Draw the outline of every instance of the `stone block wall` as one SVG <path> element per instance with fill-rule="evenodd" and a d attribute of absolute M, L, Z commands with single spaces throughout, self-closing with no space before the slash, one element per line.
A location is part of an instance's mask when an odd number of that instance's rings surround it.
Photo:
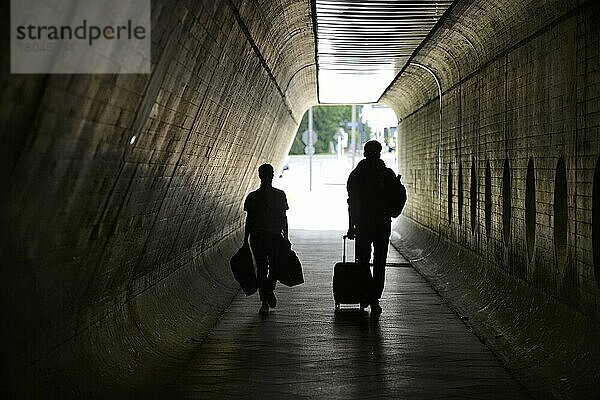
<path fill-rule="evenodd" d="M 592 258 L 593 239 L 592 230 L 592 208 L 600 205 L 592 199 L 594 173 L 600 153 L 600 141 L 597 104 L 599 95 L 598 24 L 599 7 L 593 2 L 548 2 L 540 8 L 535 1 L 508 5 L 503 2 L 459 2 L 412 62 L 426 65 L 442 81 L 442 128 L 440 133 L 439 101 L 434 79 L 426 70 L 410 65 L 381 100 L 394 109 L 399 117 L 400 167 L 411 198 L 404 215 L 481 255 L 485 259 L 551 296 L 556 297 L 591 316 L 600 318 L 600 288 L 595 275 L 599 261 Z M 526 199 L 528 184 L 536 197 L 529 210 Z M 535 183 L 526 178 L 531 161 Z M 505 165 L 508 165 L 508 182 L 503 181 Z M 567 182 L 556 180 L 562 172 Z M 508 192 L 510 207 L 504 207 Z"/>
<path fill-rule="evenodd" d="M 600 327 L 600 225 L 600 139 L 598 103 L 600 81 L 598 3 L 591 1 L 458 1 L 402 73 L 380 100 L 394 109 L 398 117 L 400 169 L 409 194 L 403 220 L 397 224 L 394 242 L 461 314 L 467 316 L 472 327 L 534 395 L 540 398 L 597 398 L 598 361 L 597 338 Z M 441 81 L 441 100 L 433 74 Z"/>
<path fill-rule="evenodd" d="M 127 398 L 153 395 L 174 376 L 237 291 L 227 262 L 241 241 L 244 216 L 241 205 L 246 194 L 258 185 L 257 166 L 268 161 L 280 169 L 304 109 L 316 101 L 314 43 L 309 4 L 293 2 L 157 0 L 152 2 L 152 73 L 148 75 L 73 75 L 27 76 L 9 74 L 9 1 L 0 6 L 3 21 L 0 76 L 1 175 L 0 212 L 1 305 L 3 314 L 2 379 L 4 391 L 21 397 L 87 397 Z"/>

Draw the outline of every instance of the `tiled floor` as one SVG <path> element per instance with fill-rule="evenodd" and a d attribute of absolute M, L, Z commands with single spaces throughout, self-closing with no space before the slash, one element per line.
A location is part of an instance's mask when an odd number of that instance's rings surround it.
<path fill-rule="evenodd" d="M 304 265 L 305 283 L 295 288 L 277 287 L 278 306 L 266 318 L 258 315 L 259 302 L 257 295 L 247 298 L 242 294 L 237 297 L 198 351 L 196 356 L 171 388 L 168 398 L 205 399 L 287 399 L 303 398 L 332 399 L 518 399 L 529 398 L 519 384 L 515 382 L 491 352 L 476 338 L 421 277 L 410 266 L 402 265 L 402 257 L 391 248 L 388 262 L 399 264 L 386 270 L 386 286 L 382 300 L 383 313 L 378 320 L 371 320 L 368 312 L 360 314 L 357 307 L 348 307 L 335 315 L 331 286 L 333 265 L 341 259 L 341 231 L 298 231 L 291 232 L 291 240 Z"/>

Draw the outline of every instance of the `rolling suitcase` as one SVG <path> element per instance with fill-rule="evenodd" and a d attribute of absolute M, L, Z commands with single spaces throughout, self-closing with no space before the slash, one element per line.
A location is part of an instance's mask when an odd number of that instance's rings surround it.
<path fill-rule="evenodd" d="M 371 274 L 369 265 L 360 265 L 356 262 L 346 262 L 346 242 L 347 236 L 344 234 L 343 239 L 344 243 L 343 248 L 343 261 L 335 264 L 334 268 L 333 283 L 333 293 L 335 304 L 335 311 L 340 310 L 341 304 L 360 304 L 361 311 L 368 302 L 368 297 L 371 280 Z"/>

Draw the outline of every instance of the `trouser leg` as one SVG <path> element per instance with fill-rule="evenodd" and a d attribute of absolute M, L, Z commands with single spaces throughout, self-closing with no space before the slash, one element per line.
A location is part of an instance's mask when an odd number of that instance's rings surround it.
<path fill-rule="evenodd" d="M 271 283 L 271 280 L 269 276 L 269 246 L 268 239 L 260 235 L 250 235 L 250 245 L 256 262 L 257 270 L 257 282 L 258 284 L 260 301 L 263 302 L 267 301 L 268 297 L 272 292 L 274 287 Z"/>
<path fill-rule="evenodd" d="M 389 242 L 390 230 L 386 229 L 377 233 L 373 241 L 374 252 L 373 261 L 373 299 L 377 300 L 381 298 L 383 292 L 385 280 L 385 269 Z"/>
<path fill-rule="evenodd" d="M 279 240 L 281 239 L 281 235 L 277 236 L 271 236 L 267 238 L 267 247 L 268 269 L 268 273 L 265 285 L 265 292 L 267 295 L 272 293 L 275 288 L 277 280 L 276 261 L 277 257 L 281 257 L 278 253 Z"/>
<path fill-rule="evenodd" d="M 368 234 L 361 234 L 356 237 L 355 244 L 355 251 L 356 261 L 360 264 L 369 264 L 371 257 L 371 245 L 372 241 Z"/>
<path fill-rule="evenodd" d="M 368 276 L 367 281 L 363 283 L 365 284 L 362 302 L 368 304 L 372 296 L 373 286 L 373 279 L 371 275 L 371 271 L 369 265 L 371 257 L 372 243 L 372 237 L 368 232 L 358 233 L 355 243 L 356 255 L 356 260 L 359 265 L 365 266 L 367 272 L 366 273 Z"/>

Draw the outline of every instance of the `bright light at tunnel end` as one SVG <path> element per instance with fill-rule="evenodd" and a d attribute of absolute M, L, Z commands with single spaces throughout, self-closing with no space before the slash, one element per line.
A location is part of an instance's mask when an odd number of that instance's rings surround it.
<path fill-rule="evenodd" d="M 383 92 L 395 77 L 395 71 L 386 69 L 367 74 L 351 73 L 342 73 L 330 70 L 320 70 L 319 75 L 319 99 L 322 104 L 355 104 L 376 103 Z"/>
<path fill-rule="evenodd" d="M 443 14 L 453 2 L 449 0 L 421 0 L 417 1 L 395 0 L 316 0 L 316 28 L 319 98 L 319 102 L 325 104 L 357 104 L 376 103 L 406 64 L 413 53 L 427 36 Z"/>

